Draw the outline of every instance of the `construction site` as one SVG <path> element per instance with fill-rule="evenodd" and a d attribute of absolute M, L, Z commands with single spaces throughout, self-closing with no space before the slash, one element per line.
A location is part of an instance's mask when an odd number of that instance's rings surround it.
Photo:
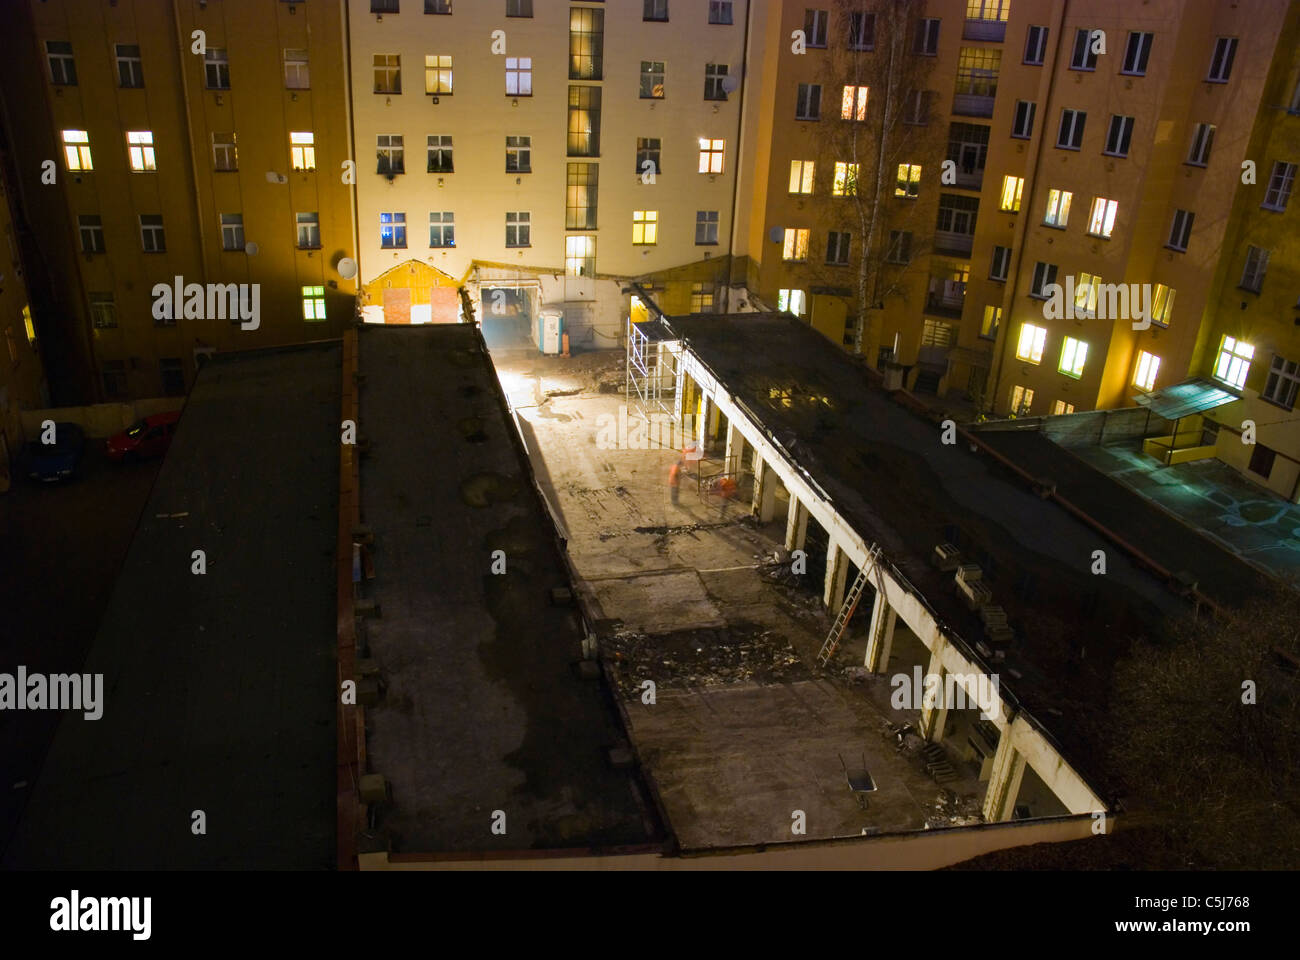
<path fill-rule="evenodd" d="M 557 657 L 607 690 L 621 735 L 599 734 L 607 768 L 627 770 L 642 808 L 643 835 L 625 831 L 617 854 L 590 825 L 548 845 L 551 865 L 885 865 L 938 866 L 1007 846 L 1105 834 L 1117 811 L 1089 769 L 1089 731 L 1103 692 L 1088 685 L 1132 637 L 1193 604 L 1010 471 L 973 433 L 945 443 L 945 427 L 867 379 L 860 365 L 787 314 L 664 317 L 646 295 L 653 318 L 630 324 L 626 349 L 548 358 L 525 346 L 499 343 L 491 355 L 509 414 L 572 581 L 575 624 Z M 398 847 L 380 834 L 360 856 L 362 868 L 483 866 L 482 842 Z M 491 589 L 491 610 L 526 584 L 508 571 Z M 570 740 L 569 760 L 596 758 L 599 745 Z M 501 545 L 509 559 L 514 538 L 498 532 L 479 546 Z M 495 863 L 509 866 L 516 843 L 498 843 Z M 1096 576 L 1097 550 L 1109 554 L 1106 576 Z M 362 337 L 362 370 L 372 343 L 387 332 Z M 388 635 L 387 600 L 374 628 Z M 362 506 L 370 497 L 363 459 Z"/>

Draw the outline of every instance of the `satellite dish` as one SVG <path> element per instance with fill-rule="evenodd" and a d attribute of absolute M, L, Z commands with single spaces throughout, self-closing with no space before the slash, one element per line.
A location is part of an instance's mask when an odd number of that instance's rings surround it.
<path fill-rule="evenodd" d="M 739 77 L 732 75 L 725 75 L 722 80 L 721 85 L 724 92 L 729 94 L 734 92 L 739 88 L 740 82 Z"/>
<path fill-rule="evenodd" d="M 783 239 L 783 229 L 780 227 L 773 227 L 769 234 L 770 241 L 774 243 L 780 243 Z"/>
<path fill-rule="evenodd" d="M 356 276 L 358 268 L 356 260 L 351 258 L 345 257 L 340 259 L 336 267 L 338 274 L 344 279 L 350 279 Z"/>
<path fill-rule="evenodd" d="M 248 256 L 256 256 L 260 250 L 259 245 L 255 242 L 249 241 L 245 246 L 245 251 Z"/>

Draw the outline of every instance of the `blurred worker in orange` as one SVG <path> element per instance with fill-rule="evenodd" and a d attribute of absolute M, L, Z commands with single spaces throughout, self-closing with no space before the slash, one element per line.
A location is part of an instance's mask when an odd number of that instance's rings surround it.
<path fill-rule="evenodd" d="M 680 459 L 674 463 L 670 469 L 668 482 L 671 502 L 675 505 L 679 503 L 679 491 L 681 474 L 685 463 Z"/>

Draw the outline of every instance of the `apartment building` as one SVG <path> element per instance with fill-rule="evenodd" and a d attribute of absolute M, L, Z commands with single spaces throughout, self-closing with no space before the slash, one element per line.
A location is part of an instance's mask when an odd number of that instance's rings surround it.
<path fill-rule="evenodd" d="M 758 295 L 807 318 L 812 325 L 876 365 L 890 360 L 902 367 L 905 385 L 920 392 L 963 394 L 985 411 L 1026 415 L 1131 405 L 1133 395 L 1183 378 L 1190 368 L 1254 124 L 1277 51 L 1286 50 L 1287 3 L 1269 0 L 1230 4 L 1161 0 L 1140 4 L 1045 0 L 918 0 L 896 24 L 892 4 L 827 0 L 782 6 L 780 35 L 801 31 L 807 43 L 770 46 L 766 66 L 775 74 L 770 158 L 763 168 L 765 225 L 752 231 Z M 862 239 L 874 221 L 872 294 L 864 338 L 856 331 Z M 1133 329 L 1137 310 L 1120 283 L 1151 293 L 1151 324 Z M 893 82 L 881 61 L 900 31 Z M 846 139 L 843 129 L 859 125 L 865 135 Z M 894 119 L 884 137 L 886 106 Z"/>
<path fill-rule="evenodd" d="M 574 347 L 617 347 L 634 304 L 626 285 L 633 278 L 653 285 L 659 294 L 706 309 L 729 276 L 741 143 L 747 37 L 766 3 L 684 0 L 576 0 L 567 3 L 526 0 L 349 0 L 351 81 L 357 154 L 357 212 L 364 316 L 392 323 L 456 320 L 471 313 L 489 329 L 497 314 L 533 318 L 544 304 L 561 309 Z"/>
<path fill-rule="evenodd" d="M 207 353 L 335 336 L 355 315 L 355 257 L 351 186 L 345 182 L 344 162 L 350 158 L 344 10 L 339 3 L 232 0 L 162 3 L 151 0 L 17 0 L 3 5 L 0 28 L 16 40 L 1 66 L 9 141 L 14 145 L 24 216 L 32 227 L 26 256 L 54 278 L 33 302 L 37 333 L 61 344 L 47 359 L 55 402 L 63 404 L 183 393 Z M 203 288 L 169 310 L 159 306 L 154 287 L 177 284 Z M 224 285 L 243 285 L 245 308 L 257 302 L 257 319 L 240 316 Z"/>
<path fill-rule="evenodd" d="M 6 144 L 0 143 L 0 232 L 4 239 L 4 254 L 0 264 L 0 324 L 5 342 L 4 352 L 0 354 L 0 493 L 9 488 L 11 458 L 30 437 L 23 433 L 21 413 L 24 409 L 36 409 L 47 405 L 48 393 L 32 314 L 18 235 L 18 227 L 12 213 L 13 195 L 10 166 L 11 157 Z"/>
<path fill-rule="evenodd" d="M 1197 338 L 1191 373 L 1240 398 L 1206 411 L 1204 424 L 1192 422 L 1191 427 L 1205 430 L 1204 443 L 1222 460 L 1254 481 L 1295 502 L 1300 496 L 1300 437 L 1295 410 L 1300 377 L 1300 213 L 1293 195 L 1300 161 L 1300 5 L 1292 4 L 1280 34 L 1278 49 L 1253 121 L 1244 156 L 1255 164 L 1253 183 L 1238 183 L 1226 231 L 1225 251 L 1217 265 L 1206 263 L 1206 269 L 1213 272 L 1213 291 Z"/>

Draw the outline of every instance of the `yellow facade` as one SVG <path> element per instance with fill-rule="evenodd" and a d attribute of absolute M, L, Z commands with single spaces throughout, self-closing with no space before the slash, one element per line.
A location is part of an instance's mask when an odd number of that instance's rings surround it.
<path fill-rule="evenodd" d="M 144 397 L 184 391 L 204 350 L 242 349 L 335 336 L 354 316 L 355 281 L 338 273 L 339 260 L 355 257 L 351 187 L 344 183 L 342 162 L 350 158 L 344 15 L 341 3 L 266 3 L 255 0 L 176 4 L 134 0 L 87 2 L 23 0 L 5 5 L 0 27 L 22 39 L 4 70 L 7 105 L 16 127 L 29 134 L 15 147 L 33 229 L 30 258 L 51 264 L 60 279 L 48 298 L 35 302 L 38 329 L 61 326 L 74 349 L 62 352 L 51 375 L 58 402 Z M 211 313 L 161 323 L 153 314 L 155 284 L 173 284 L 178 276 L 186 283 L 258 285 L 260 312 L 256 330 Z M 311 134 L 314 168 L 293 170 L 290 133 Z M 98 218 L 103 252 L 85 252 L 81 235 L 82 217 Z M 68 157 L 65 131 L 84 132 L 91 167 Z M 299 215 L 316 226 L 300 244 Z M 140 217 L 162 218 L 161 251 L 154 220 L 142 224 Z"/>
<path fill-rule="evenodd" d="M 0 352 L 0 493 L 9 488 L 9 461 L 30 437 L 24 434 L 21 415 L 24 410 L 38 409 L 47 405 L 47 391 L 41 357 L 44 345 L 37 340 L 31 316 L 29 297 L 10 206 L 12 195 L 6 170 L 0 176 L 0 231 L 6 248 L 0 271 L 0 327 L 5 343 Z"/>
<path fill-rule="evenodd" d="M 1300 422 L 1295 411 L 1294 362 L 1300 360 L 1300 202 L 1291 179 L 1289 197 L 1279 190 L 1288 171 L 1293 178 L 1300 163 L 1300 6 L 1292 5 L 1280 33 L 1277 58 L 1272 61 L 1261 105 L 1249 119 L 1254 122 L 1244 156 L 1255 163 L 1255 184 L 1237 184 L 1223 255 L 1213 274 L 1213 293 L 1196 341 L 1191 372 L 1236 390 L 1242 399 L 1211 411 L 1207 419 L 1217 426 L 1216 455 L 1248 478 L 1295 502 L 1300 491 Z M 1269 251 L 1268 263 L 1257 292 L 1245 278 L 1250 246 Z M 1226 338 L 1248 346 L 1252 355 L 1243 376 L 1225 355 Z"/>
<path fill-rule="evenodd" d="M 906 45 L 909 57 L 926 61 L 917 87 L 930 92 L 925 124 L 907 131 L 904 155 L 889 158 L 876 250 L 883 261 L 891 230 L 912 233 L 908 262 L 881 266 L 881 297 L 862 354 L 871 365 L 890 359 L 904 366 L 911 389 L 962 398 L 995 415 L 1131 406 L 1142 351 L 1160 357 L 1154 388 L 1180 382 L 1193 368 L 1197 337 L 1214 301 L 1215 268 L 1232 246 L 1230 220 L 1243 160 L 1253 156 L 1252 126 L 1264 105 L 1288 101 L 1285 79 L 1271 81 L 1270 64 L 1294 51 L 1294 3 L 1260 0 L 1224 7 L 1187 0 L 1150 0 L 1137 16 L 1131 8 L 1032 0 L 992 3 L 933 0 L 916 6 Z M 850 12 L 876 5 L 825 1 L 826 44 L 797 51 L 793 31 L 817 30 L 810 4 L 786 0 L 768 31 L 763 92 L 771 114 L 754 197 L 765 213 L 751 221 L 750 252 L 759 263 L 756 292 L 772 305 L 794 302 L 817 329 L 852 350 L 863 231 L 854 201 L 837 195 L 836 163 L 847 160 L 841 90 L 855 80 L 854 54 L 845 50 Z M 1131 314 L 1107 319 L 1084 293 L 1082 315 L 1053 317 L 1030 287 L 1050 266 L 1063 287 L 1067 276 L 1101 285 L 1135 284 L 1175 291 L 1167 324 L 1136 330 Z M 1195 214 L 1185 251 L 1170 245 L 1173 221 L 1179 209 Z M 1201 123 L 1214 126 L 1207 163 L 1188 163 Z M 921 168 L 916 189 L 895 190 L 896 161 Z M 1053 198 L 1070 193 L 1071 209 L 1063 227 L 1048 223 Z M 1220 38 L 1233 44 L 1230 68 L 1211 81 Z M 820 119 L 811 120 L 801 85 L 821 85 Z M 836 264 L 834 231 L 852 235 L 849 262 Z M 879 129 L 880 89 L 869 96 L 865 124 Z M 791 230 L 808 230 L 806 253 L 787 249 Z M 1025 324 L 1042 329 L 1039 344 L 1020 350 Z M 791 164 L 815 163 L 810 191 Z M 919 56 L 915 20 L 933 19 Z M 859 191 L 874 190 L 874 169 L 861 173 Z M 868 64 L 886 48 L 881 35 L 875 52 L 855 54 Z M 1089 38 L 1081 59 L 1075 49 L 1079 30 Z M 845 305 L 846 325 L 840 329 L 833 302 Z M 1024 123 L 1028 103 L 1033 105 L 1032 125 Z"/>

